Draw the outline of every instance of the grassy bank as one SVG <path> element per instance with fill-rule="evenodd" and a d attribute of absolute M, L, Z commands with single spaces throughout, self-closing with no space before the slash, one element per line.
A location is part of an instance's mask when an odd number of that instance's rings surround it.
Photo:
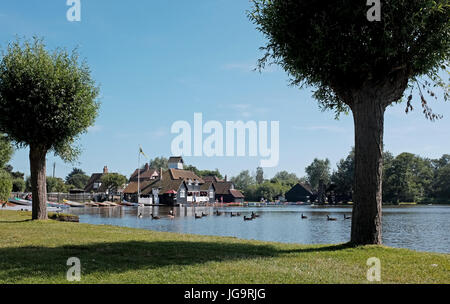
<path fill-rule="evenodd" d="M 66 283 L 67 259 L 71 257 L 78 257 L 81 261 L 82 273 L 82 283 L 348 283 L 366 283 L 367 259 L 371 257 L 379 257 L 382 265 L 382 283 L 450 283 L 450 255 L 414 252 L 409 250 L 374 246 L 353 248 L 337 245 L 309 246 L 241 240 L 232 238 L 186 235 L 107 226 L 100 226 L 52 221 L 32 222 L 28 214 L 9 211 L 0 211 L 0 283 Z"/>

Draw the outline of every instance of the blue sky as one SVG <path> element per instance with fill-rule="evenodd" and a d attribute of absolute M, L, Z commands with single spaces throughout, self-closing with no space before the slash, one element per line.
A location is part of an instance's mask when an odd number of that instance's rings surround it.
<path fill-rule="evenodd" d="M 88 173 L 100 172 L 105 164 L 113 171 L 129 176 L 137 166 L 137 152 L 140 144 L 149 157 L 170 156 L 171 142 L 175 135 L 170 133 L 170 127 L 176 120 L 185 120 L 193 124 L 194 112 L 202 112 L 204 120 L 216 120 L 224 123 L 228 120 L 280 121 L 280 159 L 278 167 L 264 169 L 268 178 L 279 171 L 286 170 L 303 176 L 305 167 L 316 158 L 329 158 L 333 166 L 348 153 L 353 145 L 353 121 L 351 116 L 344 116 L 337 122 L 333 113 L 320 111 L 309 90 L 290 87 L 285 73 L 277 67 L 270 67 L 261 74 L 252 70 L 261 54 L 259 47 L 264 45 L 264 39 L 245 15 L 251 4 L 245 0 L 151 0 L 129 1 L 81 0 L 82 7 L 81 22 L 68 22 L 66 18 L 68 7 L 65 0 L 16 0 L 0 2 L 0 45 L 3 49 L 16 35 L 30 37 L 37 35 L 44 38 L 49 48 L 60 46 L 71 49 L 77 46 L 90 65 L 93 76 L 101 87 L 101 110 L 95 126 L 79 141 L 84 149 L 77 165 Z M 444 115 L 444 120 L 432 123 L 424 119 L 416 100 L 414 113 L 406 115 L 402 104 L 387 109 L 385 127 L 385 148 L 395 154 L 406 151 L 435 159 L 450 151 L 450 106 L 441 100 L 431 103 L 434 111 Z M 185 161 L 202 169 L 219 168 L 224 175 L 233 176 L 245 169 L 255 171 L 259 163 L 259 157 L 227 158 L 186 157 Z M 15 169 L 29 174 L 28 148 L 16 151 L 11 163 Z M 47 167 L 50 176 L 53 162 L 56 162 L 56 175 L 64 178 L 74 165 L 66 164 L 49 154 Z"/>

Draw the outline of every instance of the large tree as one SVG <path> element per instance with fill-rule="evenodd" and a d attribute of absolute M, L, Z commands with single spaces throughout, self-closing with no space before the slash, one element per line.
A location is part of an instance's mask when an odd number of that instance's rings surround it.
<path fill-rule="evenodd" d="M 401 100 L 408 86 L 419 85 L 422 108 L 429 119 L 437 117 L 432 113 L 422 93 L 429 91 L 431 96 L 436 95 L 429 87 L 435 85 L 446 86 L 439 76 L 440 70 L 448 63 L 450 44 L 450 12 L 448 0 L 398 0 L 382 1 L 381 21 L 369 22 L 368 9 L 374 10 L 366 5 L 366 1 L 340 0 L 253 0 L 254 6 L 249 16 L 269 41 L 263 49 L 266 53 L 260 62 L 261 69 L 269 61 L 281 65 L 291 77 L 292 84 L 312 86 L 316 89 L 314 95 L 323 109 L 334 109 L 338 113 L 352 111 L 354 120 L 355 132 L 355 171 L 354 202 L 351 238 L 352 244 L 381 244 L 382 181 L 384 113 L 387 106 Z M 412 110 L 412 94 L 407 99 L 407 109 Z M 445 91 L 446 99 L 449 92 Z"/>
<path fill-rule="evenodd" d="M 335 186 L 335 193 L 347 199 L 351 199 L 352 197 L 354 181 L 354 158 L 355 156 L 354 149 L 352 149 L 348 156 L 344 159 L 341 159 L 337 165 L 337 170 L 333 172 L 331 177 L 331 181 Z"/>
<path fill-rule="evenodd" d="M 85 62 L 80 60 L 76 50 L 70 53 L 62 49 L 51 51 L 47 50 L 42 40 L 36 38 L 32 41 L 16 41 L 9 44 L 6 50 L 2 51 L 2 58 L 0 64 L 0 132 L 6 133 L 9 138 L 21 146 L 29 146 L 29 151 L 33 203 L 32 212 L 32 219 L 47 219 L 46 204 L 47 200 L 46 181 L 46 156 L 48 152 L 52 151 L 66 161 L 74 159 L 80 151 L 73 144 L 81 133 L 86 132 L 87 128 L 93 125 L 99 109 L 99 105 L 96 101 L 99 91 L 90 75 L 90 71 Z"/>

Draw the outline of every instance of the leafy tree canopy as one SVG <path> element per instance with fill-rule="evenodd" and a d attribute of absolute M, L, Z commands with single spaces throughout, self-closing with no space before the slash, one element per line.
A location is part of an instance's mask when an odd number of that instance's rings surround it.
<path fill-rule="evenodd" d="M 246 171 L 243 171 L 238 175 L 232 178 L 231 180 L 235 185 L 236 188 L 240 190 L 244 190 L 248 188 L 250 186 L 255 184 L 256 182 L 255 178 L 251 175 L 249 170 L 244 170 Z"/>
<path fill-rule="evenodd" d="M 447 202 L 450 202 L 450 164 L 441 167 L 437 170 L 433 185 L 434 195 L 437 199 L 442 199 Z"/>
<path fill-rule="evenodd" d="M 421 200 L 427 195 L 427 191 L 430 187 L 433 179 L 433 171 L 430 161 L 410 153 L 402 153 L 392 160 L 390 164 L 385 170 L 384 197 L 385 201 L 394 202 L 416 202 Z"/>
<path fill-rule="evenodd" d="M 322 180 L 325 185 L 329 183 L 330 179 L 330 171 L 331 171 L 329 159 L 322 160 L 318 159 L 314 159 L 314 161 L 309 166 L 305 168 L 305 172 L 307 173 L 308 182 L 311 186 L 313 190 L 317 191 L 319 187 L 320 181 Z"/>
<path fill-rule="evenodd" d="M 223 179 L 223 175 L 220 173 L 219 169 L 214 169 L 216 170 L 199 170 L 198 172 L 198 176 L 202 177 L 211 176 L 215 176 L 219 178 L 219 179 Z"/>
<path fill-rule="evenodd" d="M 71 173 L 69 173 L 65 180 L 66 184 L 71 185 L 75 188 L 78 189 L 84 189 L 88 182 L 90 178 L 83 170 L 76 168 L 74 168 Z"/>
<path fill-rule="evenodd" d="M 49 177 L 47 177 L 46 182 L 47 188 L 47 192 L 50 193 L 66 193 L 68 189 L 66 184 L 65 184 L 63 179 L 59 178 Z"/>
<path fill-rule="evenodd" d="M 258 184 L 262 184 L 264 181 L 264 172 L 262 167 L 258 167 L 256 171 L 256 181 Z"/>
<path fill-rule="evenodd" d="M 161 169 L 167 170 L 168 168 L 168 158 L 162 157 L 156 157 L 156 158 L 151 160 L 150 163 L 150 168 L 154 169 L 158 169 L 163 168 Z"/>
<path fill-rule="evenodd" d="M 99 109 L 99 103 L 95 101 L 99 91 L 90 75 L 90 71 L 86 63 L 81 61 L 76 50 L 69 54 L 66 50 L 58 49 L 52 52 L 47 51 L 42 40 L 34 37 L 34 41 L 22 41 L 18 40 L 10 44 L 6 50 L 2 52 L 2 59 L 0 63 L 0 132 L 6 133 L 10 139 L 22 146 L 32 145 L 39 146 L 44 151 L 52 150 L 66 161 L 74 160 L 79 151 L 73 144 L 79 135 L 85 132 L 89 126 L 93 125 Z"/>
<path fill-rule="evenodd" d="M 295 173 L 290 173 L 286 171 L 280 171 L 282 172 L 278 172 L 272 179 L 271 182 L 274 183 L 280 183 L 280 184 L 292 186 L 298 183 L 299 181 L 299 179 Z"/>
<path fill-rule="evenodd" d="M 127 178 L 123 175 L 116 173 L 111 173 L 107 174 L 104 174 L 101 179 L 101 183 L 110 191 L 115 192 L 121 187 L 126 184 L 127 180 Z"/>
<path fill-rule="evenodd" d="M 13 186 L 11 176 L 5 171 L 0 169 L 0 199 L 1 201 L 5 201 L 8 200 L 9 197 Z"/>
<path fill-rule="evenodd" d="M 269 41 L 263 49 L 266 55 L 260 60 L 260 69 L 268 62 L 280 65 L 290 75 L 292 84 L 314 86 L 316 90 L 314 95 L 323 109 L 334 109 L 337 113 L 346 112 L 353 101 L 353 93 L 367 87 L 378 87 L 386 93 L 386 104 L 398 101 L 402 96 L 407 84 L 430 87 L 439 86 L 444 88 L 445 100 L 449 95 L 448 88 L 439 75 L 439 71 L 446 68 L 448 64 L 450 45 L 450 5 L 448 0 L 402 0 L 382 1 L 382 22 L 368 22 L 366 2 L 349 0 L 253 0 L 254 7 L 249 13 L 249 17 Z M 427 115 L 432 115 L 422 95 L 422 105 Z M 418 80 L 424 76 L 430 80 L 419 85 Z M 412 108 L 409 97 L 408 108 Z M 391 82 L 392 87 L 384 86 Z M 393 95 L 391 90 L 398 90 Z"/>
<path fill-rule="evenodd" d="M 15 192 L 24 192 L 26 187 L 26 185 L 24 179 L 18 178 L 16 178 L 12 180 L 12 191 Z"/>

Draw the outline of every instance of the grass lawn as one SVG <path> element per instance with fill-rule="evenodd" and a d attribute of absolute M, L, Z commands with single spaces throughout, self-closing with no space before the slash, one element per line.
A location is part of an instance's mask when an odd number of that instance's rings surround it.
<path fill-rule="evenodd" d="M 81 260 L 82 276 L 81 283 L 277 283 L 367 283 L 366 274 L 369 267 L 365 264 L 369 257 L 378 257 L 381 261 L 381 275 L 382 283 L 450 283 L 450 254 L 422 253 L 404 249 L 396 249 L 380 246 L 370 246 L 351 248 L 341 245 L 325 245 L 319 246 L 288 244 L 242 240 L 233 238 L 201 236 L 159 232 L 108 226 L 100 226 L 52 221 L 32 222 L 28 212 L 0 211 L 0 283 L 66 283 L 67 259 L 71 257 L 77 257 Z"/>

